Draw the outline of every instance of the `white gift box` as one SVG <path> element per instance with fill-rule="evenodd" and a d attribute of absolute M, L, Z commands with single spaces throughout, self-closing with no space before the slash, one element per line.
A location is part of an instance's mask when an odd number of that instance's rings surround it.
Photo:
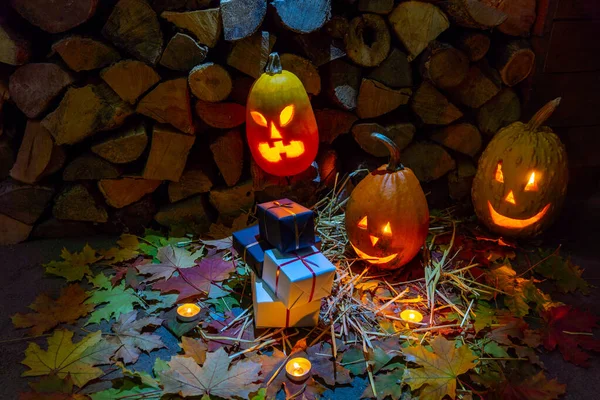
<path fill-rule="evenodd" d="M 318 325 L 321 300 L 317 300 L 291 309 L 286 308 L 284 304 L 278 300 L 262 279 L 258 278 L 252 272 L 252 287 L 254 314 L 255 324 L 257 328 L 264 328 L 279 327 L 283 328 L 290 327 L 309 327 Z"/>
<path fill-rule="evenodd" d="M 276 249 L 269 249 L 265 253 L 262 278 L 274 293 L 277 298 L 288 308 L 293 308 L 303 305 L 330 295 L 336 270 L 335 266 L 315 247 L 308 248 L 289 253 L 283 253 Z"/>

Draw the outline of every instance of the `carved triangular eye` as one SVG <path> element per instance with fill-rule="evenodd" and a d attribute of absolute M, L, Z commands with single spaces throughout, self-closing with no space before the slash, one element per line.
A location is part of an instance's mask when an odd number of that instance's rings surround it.
<path fill-rule="evenodd" d="M 280 116 L 280 127 L 284 127 L 288 124 L 289 124 L 293 117 L 294 113 L 294 106 L 292 105 L 288 105 L 281 111 Z"/>
<path fill-rule="evenodd" d="M 387 235 L 391 235 L 392 233 L 391 227 L 389 222 L 384 226 L 383 231 L 383 233 Z"/>
<path fill-rule="evenodd" d="M 527 191 L 534 191 L 538 190 L 537 182 L 535 172 L 531 172 L 531 174 L 528 182 L 524 190 Z"/>
<path fill-rule="evenodd" d="M 499 162 L 495 173 L 495 180 L 499 182 L 504 183 L 504 179 L 502 169 L 502 162 Z"/>
<path fill-rule="evenodd" d="M 363 229 L 367 229 L 367 216 L 365 216 L 359 221 L 358 226 L 359 228 Z"/>
<path fill-rule="evenodd" d="M 251 111 L 250 113 L 254 121 L 259 125 L 265 127 L 267 127 L 267 121 L 263 115 L 259 112 L 255 111 Z"/>

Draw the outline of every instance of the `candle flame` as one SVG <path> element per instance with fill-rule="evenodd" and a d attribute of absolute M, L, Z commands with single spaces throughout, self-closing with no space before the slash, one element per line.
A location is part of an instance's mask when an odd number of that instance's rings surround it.
<path fill-rule="evenodd" d="M 409 316 L 410 319 L 415 319 L 415 314 L 414 313 L 410 313 Z"/>

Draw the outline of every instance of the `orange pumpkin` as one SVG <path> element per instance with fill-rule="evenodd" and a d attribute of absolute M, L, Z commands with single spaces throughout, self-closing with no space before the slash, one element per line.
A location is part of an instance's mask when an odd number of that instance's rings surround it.
<path fill-rule="evenodd" d="M 278 176 L 288 176 L 295 175 L 307 169 L 314 160 L 317 154 L 319 141 L 316 120 L 307 94 L 302 83 L 297 76 L 290 72 L 282 69 L 278 53 L 271 53 L 265 71 L 256 81 L 249 92 L 246 110 L 246 130 L 248 143 L 253 157 L 257 164 L 267 173 Z"/>
<path fill-rule="evenodd" d="M 418 180 L 413 172 L 399 163 L 400 152 L 396 144 L 387 137 L 379 133 L 373 133 L 370 137 L 383 142 L 390 151 L 391 157 L 389 164 L 382 166 L 365 177 L 355 188 L 351 194 L 346 208 L 345 225 L 350 243 L 359 257 L 384 269 L 396 269 L 406 264 L 417 254 L 424 243 L 428 233 L 429 223 L 429 211 L 425 196 Z"/>

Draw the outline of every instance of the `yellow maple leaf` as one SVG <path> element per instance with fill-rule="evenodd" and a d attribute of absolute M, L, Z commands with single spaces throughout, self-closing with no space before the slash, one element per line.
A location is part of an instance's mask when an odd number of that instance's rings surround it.
<path fill-rule="evenodd" d="M 119 247 L 114 247 L 110 249 L 106 250 L 101 250 L 99 251 L 104 257 L 108 264 L 113 264 L 129 260 L 139 255 L 139 243 L 138 238 L 134 235 L 127 234 L 123 234 L 117 242 Z"/>
<path fill-rule="evenodd" d="M 96 251 L 90 246 L 86 244 L 81 253 L 76 253 L 78 252 L 71 253 L 65 248 L 62 249 L 61 254 L 63 261 L 53 261 L 44 265 L 46 273 L 52 274 L 66 278 L 68 282 L 75 281 L 80 281 L 83 277 L 92 275 L 89 265 L 94 263 L 102 258 L 102 256 L 97 256 Z"/>

